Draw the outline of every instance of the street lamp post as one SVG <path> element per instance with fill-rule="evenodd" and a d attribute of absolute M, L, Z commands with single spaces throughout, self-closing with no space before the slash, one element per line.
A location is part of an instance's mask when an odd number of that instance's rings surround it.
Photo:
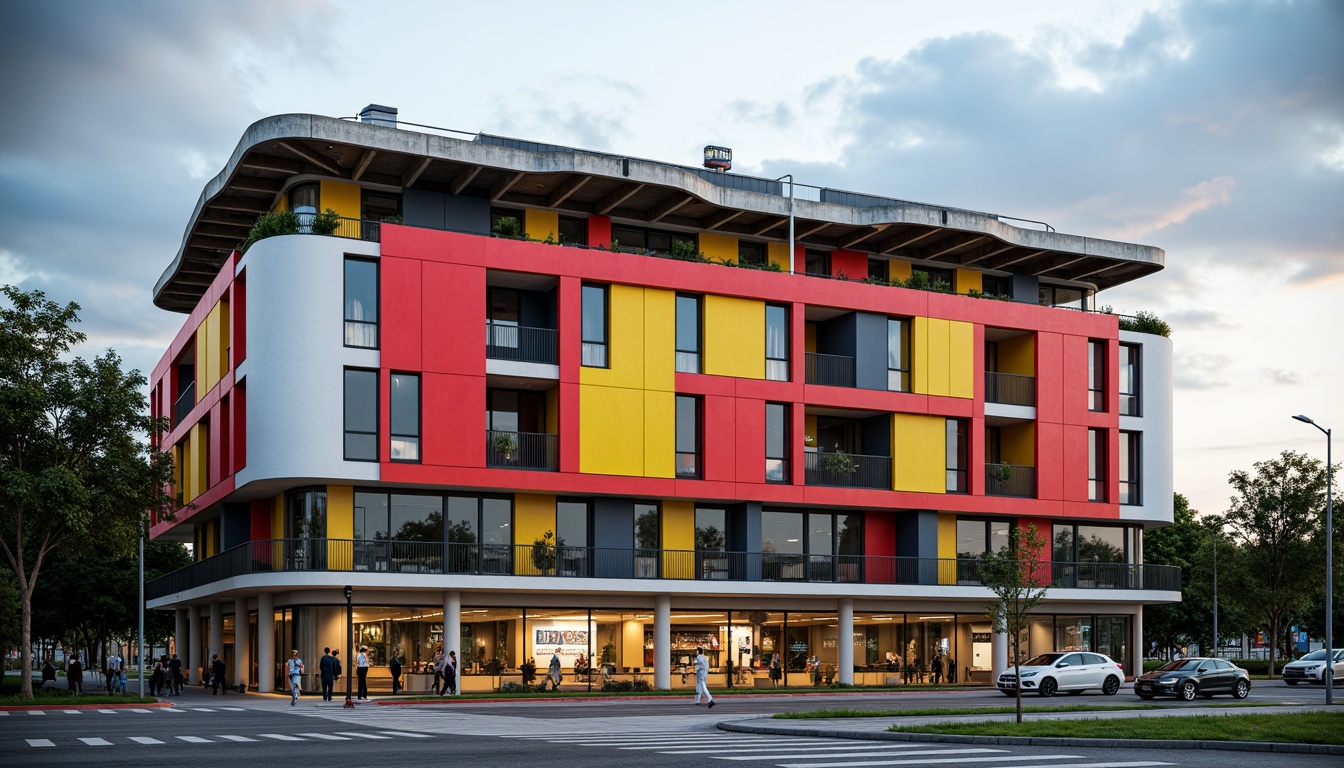
<path fill-rule="evenodd" d="M 344 593 L 347 603 L 347 652 L 345 674 L 347 681 L 346 697 L 344 707 L 353 709 L 354 705 L 352 697 L 352 677 L 354 672 L 353 639 L 352 586 L 345 586 Z"/>
<path fill-rule="evenodd" d="M 1305 415 L 1294 415 L 1293 419 L 1312 425 L 1325 434 L 1327 438 L 1327 500 L 1325 524 L 1326 535 L 1325 645 L 1327 650 L 1324 674 L 1326 698 L 1326 705 L 1333 705 L 1333 670 L 1335 650 L 1333 646 L 1333 597 L 1332 593 L 1333 579 L 1333 569 L 1332 558 L 1333 552 L 1332 495 L 1333 477 L 1332 454 L 1332 431 L 1321 426 Z"/>
<path fill-rule="evenodd" d="M 1213 543 L 1214 547 L 1213 552 L 1213 624 L 1212 628 L 1213 638 L 1213 656 L 1220 656 L 1219 650 L 1218 611 L 1219 605 L 1218 601 L 1217 558 L 1219 539 L 1218 531 L 1215 531 Z"/>

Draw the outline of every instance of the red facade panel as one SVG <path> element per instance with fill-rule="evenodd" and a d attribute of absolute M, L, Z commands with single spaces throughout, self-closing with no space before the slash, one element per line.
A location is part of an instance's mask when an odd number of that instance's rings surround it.
<path fill-rule="evenodd" d="M 382 367 L 386 369 L 413 371 L 422 369 L 422 266 L 420 260 L 383 256 L 380 267 L 380 344 Z M 455 293 L 450 286 L 443 286 L 444 293 Z"/>
<path fill-rule="evenodd" d="M 736 422 L 737 411 L 733 397 L 707 396 L 703 398 L 702 431 L 703 450 L 701 478 L 710 481 L 734 482 L 737 478 L 735 441 L 738 436 L 738 426 Z M 750 439 L 750 435 L 742 435 L 742 439 Z"/>
<path fill-rule="evenodd" d="M 868 275 L 868 255 L 863 252 L 843 250 L 836 250 L 831 252 L 831 274 L 835 277 L 856 280 L 864 280 Z"/>
<path fill-rule="evenodd" d="M 485 381 L 483 377 L 451 374 L 425 373 L 422 380 L 422 463 L 428 466 L 469 467 L 484 467 L 486 455 Z M 386 473 L 390 467 L 409 467 L 413 474 L 417 466 L 383 463 L 383 469 Z"/>
<path fill-rule="evenodd" d="M 246 436 L 246 391 L 245 380 L 234 388 L 232 395 L 232 448 L 233 452 L 232 469 L 235 474 L 246 466 L 247 443 Z"/>
<path fill-rule="evenodd" d="M 486 272 L 485 268 L 425 261 L 422 266 L 423 324 L 423 371 L 480 375 L 485 373 L 486 323 Z"/>
<path fill-rule="evenodd" d="M 735 404 L 735 431 L 730 433 L 722 433 L 722 437 L 735 451 L 736 472 L 733 478 L 738 483 L 759 484 L 765 482 L 765 401 L 741 398 L 728 401 Z M 714 440 L 718 435 L 707 430 L 707 440 Z"/>
<path fill-rule="evenodd" d="M 589 247 L 609 247 L 611 239 L 611 221 L 609 217 L 598 215 L 591 215 L 587 220 L 588 227 L 587 238 Z"/>

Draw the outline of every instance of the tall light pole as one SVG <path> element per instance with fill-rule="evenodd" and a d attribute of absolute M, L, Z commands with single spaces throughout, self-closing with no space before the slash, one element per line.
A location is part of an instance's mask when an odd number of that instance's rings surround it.
<path fill-rule="evenodd" d="M 354 709 L 352 694 L 352 678 L 355 672 L 355 659 L 353 653 L 353 637 L 352 586 L 347 585 L 344 589 L 344 594 L 347 604 L 347 651 L 346 666 L 344 671 L 347 681 L 344 708 Z"/>
<path fill-rule="evenodd" d="M 1217 555 L 1219 540 L 1219 533 L 1215 530 L 1213 543 L 1214 547 L 1213 552 L 1213 624 L 1212 628 L 1213 636 L 1213 656 L 1219 656 L 1218 606 Z"/>
<path fill-rule="evenodd" d="M 144 573 L 144 533 L 142 524 L 141 535 L 139 539 L 138 566 L 139 595 L 138 608 L 138 635 L 137 640 L 138 694 L 142 699 L 145 695 L 145 661 L 144 656 L 145 614 Z M 121 668 L 125 668 L 124 660 Z"/>
<path fill-rule="evenodd" d="M 795 228 L 794 207 L 795 203 L 794 190 L 794 179 L 792 174 L 787 174 L 778 178 L 777 182 L 787 178 L 789 186 L 789 204 L 788 257 L 789 273 L 794 273 Z"/>
<path fill-rule="evenodd" d="M 1312 425 L 1325 434 L 1327 438 L 1327 500 L 1325 524 L 1326 536 L 1325 644 L 1327 653 L 1324 675 L 1327 706 L 1333 704 L 1333 670 L 1335 650 L 1333 646 L 1333 597 L 1332 593 L 1333 571 L 1332 557 L 1333 553 L 1332 498 L 1333 475 L 1332 456 L 1332 431 L 1321 426 L 1305 415 L 1294 415 L 1293 419 Z"/>

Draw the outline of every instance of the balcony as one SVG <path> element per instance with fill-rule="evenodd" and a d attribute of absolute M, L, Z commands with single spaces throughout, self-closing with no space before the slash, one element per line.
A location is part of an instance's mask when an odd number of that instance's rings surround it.
<path fill-rule="evenodd" d="M 172 426 L 176 427 L 187 417 L 196 402 L 195 389 L 195 382 L 193 378 L 187 384 L 183 390 L 179 395 L 173 406 L 173 411 Z"/>
<path fill-rule="evenodd" d="M 248 574 L 301 572 L 480 575 L 485 576 L 616 579 L 647 578 L 749 582 L 785 582 L 980 586 L 976 560 L 849 555 L 827 556 L 745 552 L 664 550 L 498 544 L 465 542 L 311 539 L 277 539 L 248 542 L 146 583 L 146 597 L 155 599 Z M 1052 588 L 1157 590 L 1172 592 L 1180 590 L 1180 568 L 1163 565 L 1051 562 Z"/>
<path fill-rule="evenodd" d="M 1036 497 L 1036 479 L 1034 467 L 1005 464 L 986 463 L 986 495 L 1011 497 L 1032 498 Z"/>
<path fill-rule="evenodd" d="M 855 388 L 855 361 L 853 357 L 847 356 L 812 353 L 805 353 L 805 359 L 806 383 L 820 385 Z"/>
<path fill-rule="evenodd" d="M 884 490 L 892 490 L 891 456 L 852 454 L 841 451 L 828 452 L 808 451 L 805 455 L 805 485 L 865 488 Z"/>
<path fill-rule="evenodd" d="M 986 371 L 985 376 L 985 402 L 1001 404 L 1034 407 L 1036 398 L 1034 377 L 1014 374 L 992 372 Z"/>
<path fill-rule="evenodd" d="M 554 365 L 558 364 L 558 331 L 554 329 L 520 326 L 486 321 L 486 358 L 491 359 Z"/>
<path fill-rule="evenodd" d="M 558 467 L 558 436 L 553 434 L 534 433 L 486 430 L 486 467 L 501 468 L 556 471 Z"/>

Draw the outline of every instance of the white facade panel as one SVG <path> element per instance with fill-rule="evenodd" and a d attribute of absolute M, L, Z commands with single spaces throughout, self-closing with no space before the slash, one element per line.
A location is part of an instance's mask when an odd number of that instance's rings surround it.
<path fill-rule="evenodd" d="M 1140 466 L 1140 505 L 1123 505 L 1119 506 L 1121 519 L 1153 525 L 1170 524 L 1173 520 L 1174 470 L 1173 431 L 1173 347 L 1170 338 L 1143 333 L 1120 331 L 1119 338 L 1122 344 L 1135 344 L 1140 346 L 1139 416 L 1119 416 L 1120 430 L 1142 432 Z"/>
<path fill-rule="evenodd" d="M 377 462 L 344 461 L 343 387 L 345 367 L 379 368 L 379 351 L 344 347 L 344 259 L 346 255 L 378 257 L 379 244 L 341 238 L 304 235 L 270 237 L 253 245 L 238 266 L 247 270 L 246 326 L 247 330 L 247 464 L 236 476 L 236 487 L 279 477 L 296 484 L 312 481 L 377 481 L 380 475 Z"/>

